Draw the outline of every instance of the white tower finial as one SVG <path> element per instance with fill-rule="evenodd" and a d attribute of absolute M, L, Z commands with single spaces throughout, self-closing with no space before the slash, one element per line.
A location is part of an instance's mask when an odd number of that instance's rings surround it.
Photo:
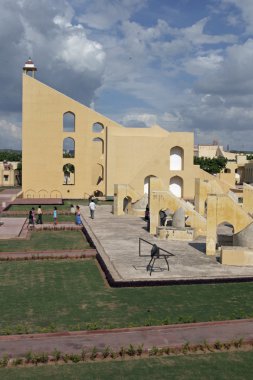
<path fill-rule="evenodd" d="M 29 56 L 28 62 L 27 60 L 23 68 L 23 72 L 28 75 L 28 72 L 31 72 L 32 73 L 32 77 L 34 77 L 35 70 L 36 72 L 37 70 L 37 69 L 30 57 Z"/>

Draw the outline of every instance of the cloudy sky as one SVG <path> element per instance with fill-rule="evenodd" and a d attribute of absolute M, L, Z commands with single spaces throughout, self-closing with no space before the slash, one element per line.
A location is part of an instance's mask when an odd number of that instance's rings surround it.
<path fill-rule="evenodd" d="M 215 139 L 226 147 L 237 149 L 253 150 L 253 0 L 0 0 L 0 148 L 21 148 L 21 74 L 24 63 L 30 55 L 38 68 L 37 79 L 64 93 L 116 121 L 126 126 L 144 127 L 157 124 L 170 131 L 193 131 L 195 136 L 195 143 L 211 143 Z"/>

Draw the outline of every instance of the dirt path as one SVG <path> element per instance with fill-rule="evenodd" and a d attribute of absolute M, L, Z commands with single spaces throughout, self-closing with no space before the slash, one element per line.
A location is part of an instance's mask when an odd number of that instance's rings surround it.
<path fill-rule="evenodd" d="M 213 322 L 150 327 L 145 327 L 126 329 L 68 332 L 45 334 L 14 335 L 10 336 L 0 336 L 0 356 L 8 354 L 14 357 L 22 356 L 30 350 L 34 352 L 45 352 L 49 353 L 56 349 L 65 353 L 79 353 L 83 348 L 87 349 L 91 349 L 95 346 L 101 350 L 107 346 L 115 350 L 119 350 L 121 346 L 128 347 L 130 344 L 135 345 L 143 344 L 145 350 L 154 346 L 161 347 L 176 347 L 181 346 L 187 342 L 191 344 L 199 344 L 204 342 L 213 343 L 218 340 L 221 342 L 229 342 L 243 338 L 244 343 L 253 341 L 253 319 Z"/>

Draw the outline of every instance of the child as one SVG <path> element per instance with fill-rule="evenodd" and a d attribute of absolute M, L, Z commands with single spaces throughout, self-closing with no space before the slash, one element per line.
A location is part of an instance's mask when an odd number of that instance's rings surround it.
<path fill-rule="evenodd" d="M 57 223 L 57 207 L 54 207 L 53 216 L 54 221 L 54 225 L 58 224 Z"/>

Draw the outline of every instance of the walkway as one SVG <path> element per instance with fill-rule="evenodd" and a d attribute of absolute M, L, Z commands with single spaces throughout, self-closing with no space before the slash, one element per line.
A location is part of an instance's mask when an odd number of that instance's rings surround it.
<path fill-rule="evenodd" d="M 225 266 L 217 262 L 215 257 L 206 256 L 205 251 L 205 239 L 203 238 L 192 242 L 159 240 L 149 234 L 146 229 L 146 222 L 141 218 L 127 215 L 121 216 L 114 216 L 111 211 L 113 207 L 105 205 L 106 206 L 97 206 L 94 220 L 89 217 L 89 210 L 87 206 L 81 206 L 81 211 L 84 225 L 94 244 L 99 254 L 102 263 L 110 273 L 114 285 L 130 285 L 134 283 L 140 285 L 151 281 L 168 283 L 189 282 L 203 282 L 241 280 L 253 280 L 253 267 L 247 267 Z M 157 260 L 154 272 L 150 276 L 146 269 L 150 256 L 151 245 L 142 242 L 141 254 L 146 256 L 139 257 L 139 237 L 156 244 L 167 251 L 171 252 L 174 256 L 169 258 L 170 270 L 168 271 L 164 260 Z"/>
<path fill-rule="evenodd" d="M 71 332 L 44 334 L 15 335 L 9 336 L 0 336 L 0 358 L 6 353 L 14 357 L 23 356 L 29 351 L 51 353 L 56 349 L 64 353 L 80 353 L 82 349 L 90 350 L 95 346 L 100 350 L 108 346 L 114 350 L 119 350 L 122 346 L 127 347 L 131 344 L 135 346 L 143 344 L 144 349 L 149 349 L 154 346 L 159 347 L 178 347 L 188 342 L 193 345 L 198 344 L 203 344 L 204 342 L 213 343 L 218 340 L 221 342 L 229 342 L 243 338 L 244 343 L 248 343 L 253 341 L 253 319 L 245 320 L 213 322 L 173 325 L 157 327 L 146 327 L 126 329 L 103 330 L 91 331 Z"/>
<path fill-rule="evenodd" d="M 10 189 L 6 189 L 0 192 L 0 212 L 2 212 L 11 202 L 15 200 L 18 195 L 22 193 L 22 192 L 21 188 L 12 188 Z"/>

